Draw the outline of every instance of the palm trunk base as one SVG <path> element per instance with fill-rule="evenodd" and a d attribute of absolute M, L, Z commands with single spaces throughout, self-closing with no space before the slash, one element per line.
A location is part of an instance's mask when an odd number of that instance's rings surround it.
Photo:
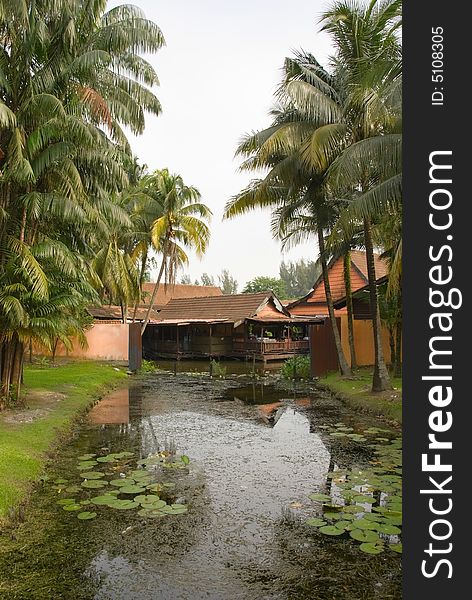
<path fill-rule="evenodd" d="M 389 376 L 387 371 L 383 372 L 383 370 L 376 367 L 374 369 L 372 387 L 372 392 L 380 392 L 390 390 L 392 389 Z"/>

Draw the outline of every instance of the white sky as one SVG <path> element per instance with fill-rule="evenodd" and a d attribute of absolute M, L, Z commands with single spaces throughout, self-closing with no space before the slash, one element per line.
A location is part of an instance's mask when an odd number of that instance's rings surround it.
<path fill-rule="evenodd" d="M 165 167 L 182 175 L 185 182 L 198 188 L 203 200 L 213 211 L 211 244 L 202 261 L 192 256 L 187 271 L 193 280 L 206 271 L 215 277 L 226 267 L 238 281 L 240 291 L 246 281 L 258 275 L 277 276 L 281 259 L 318 258 L 315 241 L 299 246 L 282 256 L 279 243 L 272 240 L 270 230 L 270 213 L 257 211 L 230 221 L 222 221 L 224 204 L 247 184 L 255 174 L 238 172 L 239 160 L 233 157 L 242 134 L 269 126 L 268 110 L 271 106 L 274 92 L 280 80 L 284 58 L 294 49 L 302 48 L 313 53 L 322 64 L 326 64 L 331 51 L 327 36 L 319 32 L 318 17 L 328 3 L 324 0 L 213 0 L 133 0 L 162 29 L 167 45 L 158 53 L 148 58 L 157 71 L 161 84 L 156 93 L 163 107 L 160 117 L 148 117 L 145 133 L 139 137 L 130 137 L 133 151 L 152 170 Z M 124 2 L 110 1 L 110 8 Z"/>

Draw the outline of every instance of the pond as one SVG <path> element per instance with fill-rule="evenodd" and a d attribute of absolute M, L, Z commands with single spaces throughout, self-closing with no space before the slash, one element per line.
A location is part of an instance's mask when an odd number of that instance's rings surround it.
<path fill-rule="evenodd" d="M 313 388 L 283 390 L 279 385 L 242 381 L 160 373 L 130 383 L 129 388 L 113 392 L 94 407 L 51 469 L 49 477 L 36 491 L 25 520 L 4 552 L 2 570 L 10 572 L 11 587 L 0 597 L 15 600 L 71 599 L 118 600 L 217 600 L 310 599 L 328 600 L 401 599 L 401 557 L 389 544 L 398 550 L 397 535 L 377 535 L 381 525 L 386 533 L 396 533 L 395 523 L 401 511 L 397 461 L 390 464 L 389 492 L 372 492 L 380 512 L 373 512 L 368 487 L 374 477 L 384 477 L 378 469 L 372 476 L 371 469 L 399 452 L 398 434 L 376 420 L 348 410 L 339 401 Z M 169 515 L 146 509 L 146 500 L 131 510 L 117 510 L 121 501 L 112 482 L 126 475 L 142 497 L 155 492 L 168 504 Z M 371 519 L 360 539 L 352 538 L 352 520 L 369 514 Z M 357 511 L 351 511 L 351 520 L 338 510 L 348 495 L 353 490 Z M 95 473 L 89 481 L 105 481 L 101 489 L 82 488 L 84 469 Z M 372 553 L 361 552 L 359 544 L 377 536 Z M 321 532 L 322 526 L 334 528 L 339 523 L 341 535 Z M 104 505 L 88 502 L 96 496 L 105 498 Z M 65 510 L 73 497 L 78 509 Z M 81 519 L 76 516 L 87 512 L 97 516 Z M 370 472 L 367 484 L 361 477 Z M 151 488 L 157 477 L 159 488 Z"/>

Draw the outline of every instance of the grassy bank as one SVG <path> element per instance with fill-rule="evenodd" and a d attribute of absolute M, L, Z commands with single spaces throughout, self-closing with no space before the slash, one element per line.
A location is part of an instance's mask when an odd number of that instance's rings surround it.
<path fill-rule="evenodd" d="M 67 430 L 71 425 L 75 418 L 105 391 L 107 387 L 127 378 L 123 369 L 117 370 L 110 364 L 80 361 L 61 364 L 53 367 L 27 366 L 25 370 L 25 407 L 17 410 L 7 410 L 0 414 L 0 519 L 7 514 L 8 509 L 24 499 L 31 485 L 42 474 L 47 457 L 47 453 Z"/>
<path fill-rule="evenodd" d="M 392 378 L 393 391 L 378 393 L 371 393 L 372 379 L 372 369 L 360 369 L 353 379 L 344 379 L 337 373 L 329 373 L 326 377 L 322 377 L 319 381 L 320 385 L 334 392 L 350 406 L 356 409 L 359 409 L 383 416 L 388 419 L 401 423 L 402 421 L 402 382 L 401 378 Z"/>

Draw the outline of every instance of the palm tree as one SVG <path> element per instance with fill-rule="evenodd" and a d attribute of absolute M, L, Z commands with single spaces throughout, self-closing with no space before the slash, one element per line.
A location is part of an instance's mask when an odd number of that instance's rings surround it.
<path fill-rule="evenodd" d="M 336 66 L 343 74 L 347 94 L 342 118 L 348 127 L 350 138 L 349 143 L 330 167 L 330 182 L 336 188 L 351 188 L 353 202 L 343 218 L 346 224 L 362 221 L 367 262 L 373 330 L 375 356 L 372 391 L 392 389 L 383 355 L 380 313 L 378 303 L 374 257 L 373 222 L 381 213 L 380 206 L 384 209 L 396 201 L 401 201 L 401 170 L 399 156 L 401 136 L 396 132 L 400 124 L 401 56 L 400 46 L 396 32 L 401 23 L 401 0 L 372 0 L 366 6 L 337 1 L 322 17 L 323 29 L 330 33 L 336 48 Z"/>
<path fill-rule="evenodd" d="M 92 232 L 101 222 L 100 213 L 108 203 L 108 198 L 120 192 L 127 182 L 124 157 L 130 150 L 121 126 L 126 126 L 136 133 L 143 132 L 146 112 L 158 114 L 161 106 L 150 88 L 158 82 L 152 66 L 139 56 L 139 52 L 155 52 L 165 43 L 159 28 L 145 18 L 141 10 L 131 6 L 121 6 L 106 12 L 106 0 L 84 3 L 67 0 L 21 0 L 1 3 L 0 17 L 0 280 L 7 291 L 0 296 L 0 371 L 3 395 L 9 393 L 11 376 L 22 370 L 22 346 L 27 330 L 29 337 L 41 336 L 50 327 L 54 329 L 51 316 L 49 325 L 35 317 L 34 302 L 50 306 L 55 293 L 53 272 L 60 270 L 65 281 L 83 291 L 83 299 L 89 301 L 91 297 L 82 280 L 82 273 L 86 275 L 87 284 L 97 284 L 97 277 L 90 265 L 95 255 Z M 81 270 L 73 269 L 68 250 L 81 260 Z M 60 311 L 51 312 L 58 324 L 62 319 Z"/>
<path fill-rule="evenodd" d="M 207 222 L 210 218 L 212 213 L 206 205 L 200 202 L 200 193 L 195 187 L 187 186 L 180 175 L 170 173 L 167 169 L 153 172 L 147 185 L 154 188 L 153 192 L 161 208 L 161 215 L 153 221 L 151 228 L 152 247 L 161 254 L 162 258 L 158 275 L 141 330 L 143 335 L 149 321 L 151 311 L 163 276 L 166 283 L 175 281 L 176 272 L 178 267 L 188 262 L 186 249 L 194 250 L 198 256 L 202 256 L 206 250 L 209 241 L 210 233 Z"/>
<path fill-rule="evenodd" d="M 272 110 L 273 122 L 270 128 L 248 135 L 239 146 L 238 153 L 246 158 L 241 168 L 247 170 L 257 170 L 264 168 L 269 170 L 265 178 L 253 181 L 249 187 L 236 196 L 226 205 L 225 218 L 231 218 L 257 207 L 271 207 L 274 211 L 274 235 L 282 240 L 284 244 L 297 243 L 315 234 L 318 241 L 327 305 L 341 372 L 346 378 L 352 374 L 342 349 L 341 339 L 336 320 L 330 286 L 324 239 L 325 233 L 331 228 L 335 208 L 325 183 L 325 176 L 328 167 L 339 151 L 345 128 L 344 124 L 335 122 L 341 120 L 340 92 L 337 88 L 337 81 L 325 71 L 311 55 L 299 52 L 294 59 L 286 59 L 284 81 L 278 94 L 281 103 Z M 309 91 L 313 97 L 320 97 L 323 102 L 310 104 L 307 110 L 299 111 L 297 103 L 297 90 L 292 83 Z M 323 141 L 325 153 L 318 152 L 317 147 Z M 314 147 L 316 156 L 311 155 Z"/>

